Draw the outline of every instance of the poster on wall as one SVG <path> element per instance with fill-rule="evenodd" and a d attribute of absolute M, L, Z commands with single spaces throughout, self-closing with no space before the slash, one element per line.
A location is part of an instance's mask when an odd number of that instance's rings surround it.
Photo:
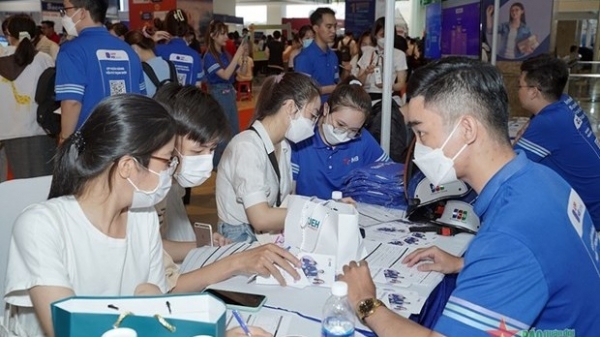
<path fill-rule="evenodd" d="M 356 39 L 364 32 L 370 30 L 375 19 L 375 2 L 368 0 L 346 0 L 345 4 L 346 8 L 345 25 L 346 32 L 351 32 Z"/>
<path fill-rule="evenodd" d="M 194 29 L 199 40 L 202 40 L 209 25 L 212 19 L 213 11 L 213 0 L 177 0 L 177 7 L 183 10 L 187 13 L 189 22 Z"/>
<path fill-rule="evenodd" d="M 449 56 L 451 55 L 464 56 L 475 58 L 479 58 L 481 49 L 480 38 L 480 0 L 449 0 L 442 2 L 442 29 L 441 50 L 442 56 Z"/>
<path fill-rule="evenodd" d="M 526 58 L 549 52 L 552 20 L 553 0 L 500 0 L 500 6 L 498 28 L 497 60 L 520 61 Z M 481 13 L 482 19 L 482 29 L 484 29 L 486 40 L 491 45 L 493 29 L 494 0 L 483 0 Z"/>
<path fill-rule="evenodd" d="M 442 10 L 441 3 L 433 3 L 426 6 L 426 19 L 425 26 L 426 34 L 424 56 L 428 59 L 439 59 L 441 56 L 441 44 L 442 22 Z"/>
<path fill-rule="evenodd" d="M 177 6 L 177 0 L 129 0 L 129 15 L 130 29 L 140 29 L 145 26 L 153 26 L 153 20 L 156 18 L 164 18 L 164 13 L 176 8 Z"/>

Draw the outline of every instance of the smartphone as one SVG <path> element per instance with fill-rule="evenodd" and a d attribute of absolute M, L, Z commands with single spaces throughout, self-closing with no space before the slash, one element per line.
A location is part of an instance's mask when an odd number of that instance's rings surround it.
<path fill-rule="evenodd" d="M 248 35 L 250 34 L 246 35 L 243 39 L 241 43 L 242 44 L 248 43 L 250 35 Z"/>
<path fill-rule="evenodd" d="M 377 85 L 381 85 L 382 83 L 382 78 L 381 69 L 378 67 L 376 67 L 375 69 L 374 67 L 375 84 Z"/>
<path fill-rule="evenodd" d="M 266 301 L 266 296 L 258 294 L 247 293 L 231 291 L 220 290 L 214 289 L 206 289 L 205 292 L 211 294 L 216 297 L 223 301 L 228 309 L 234 309 L 254 312 L 260 310 Z"/>
<path fill-rule="evenodd" d="M 213 233 L 211 224 L 200 223 L 196 222 L 193 226 L 196 238 L 197 247 L 209 246 L 213 247 Z"/>

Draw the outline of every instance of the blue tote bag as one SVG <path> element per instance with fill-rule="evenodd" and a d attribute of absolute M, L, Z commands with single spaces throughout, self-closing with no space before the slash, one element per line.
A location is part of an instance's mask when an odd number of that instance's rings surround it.
<path fill-rule="evenodd" d="M 208 294 L 184 294 L 180 295 L 146 296 L 142 297 L 72 297 L 52 303 L 52 315 L 55 335 L 63 337 L 90 336 L 100 336 L 109 330 L 116 328 L 129 328 L 135 330 L 138 336 L 149 337 L 173 337 L 177 336 L 188 337 L 200 335 L 208 335 L 218 337 L 225 337 L 226 308 L 223 302 Z"/>

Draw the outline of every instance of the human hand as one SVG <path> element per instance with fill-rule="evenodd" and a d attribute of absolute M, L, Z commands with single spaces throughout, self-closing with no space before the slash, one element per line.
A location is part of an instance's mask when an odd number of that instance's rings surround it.
<path fill-rule="evenodd" d="M 487 17 L 488 16 L 492 16 L 494 12 L 494 5 L 489 5 L 486 10 Z"/>
<path fill-rule="evenodd" d="M 440 272 L 444 274 L 458 273 L 463 267 L 464 263 L 463 259 L 450 254 L 440 249 L 436 246 L 430 246 L 432 247 L 418 249 L 406 256 L 402 262 L 403 263 L 407 264 L 408 267 L 412 267 L 419 262 L 424 261 L 431 261 L 434 263 L 427 263 L 419 265 L 417 269 L 424 272 L 431 271 Z"/>
<path fill-rule="evenodd" d="M 383 83 L 379 83 L 379 84 L 376 83 L 375 85 L 376 87 L 381 89 L 382 87 L 383 89 Z"/>
<path fill-rule="evenodd" d="M 343 274 L 338 276 L 338 280 L 348 283 L 348 300 L 354 310 L 360 301 L 370 298 L 375 298 L 376 294 L 375 285 L 372 280 L 367 262 L 363 260 L 359 263 L 352 261 L 343 267 Z"/>
<path fill-rule="evenodd" d="M 213 245 L 216 246 L 224 246 L 232 243 L 232 240 L 229 239 L 218 233 L 213 233 Z"/>
<path fill-rule="evenodd" d="M 294 267 L 300 268 L 301 264 L 299 260 L 288 251 L 274 244 L 268 244 L 233 255 L 238 257 L 241 265 L 240 270 L 246 274 L 257 274 L 264 277 L 272 276 L 283 286 L 287 285 L 277 265 L 289 274 L 296 280 L 300 280 L 300 276 Z"/>
<path fill-rule="evenodd" d="M 352 205 L 352 206 L 357 207 L 357 203 L 353 198 L 349 197 L 345 197 L 341 199 L 341 202 Z"/>
<path fill-rule="evenodd" d="M 375 66 L 371 65 L 370 65 L 365 69 L 367 70 L 365 70 L 367 74 L 372 74 L 374 72 Z"/>
<path fill-rule="evenodd" d="M 238 58 L 244 55 L 247 55 L 248 53 L 248 43 L 241 43 L 238 48 L 234 56 Z"/>
<path fill-rule="evenodd" d="M 159 295 L 163 294 L 162 293 L 162 292 L 159 288 L 159 287 L 154 284 L 148 283 L 142 283 L 135 288 L 134 293 L 135 296 Z"/>
<path fill-rule="evenodd" d="M 270 333 L 266 331 L 261 328 L 250 326 L 248 328 L 250 332 L 253 337 L 272 337 L 274 336 Z M 226 331 L 226 337 L 244 337 L 248 336 L 246 334 L 241 327 L 237 327 Z"/>
<path fill-rule="evenodd" d="M 164 31 L 157 31 L 152 35 L 152 39 L 156 42 L 160 41 L 161 40 L 169 40 L 171 39 L 171 35 L 168 32 Z"/>

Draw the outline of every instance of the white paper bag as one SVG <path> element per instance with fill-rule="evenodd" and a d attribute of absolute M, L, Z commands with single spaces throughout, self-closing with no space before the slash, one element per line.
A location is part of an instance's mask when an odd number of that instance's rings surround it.
<path fill-rule="evenodd" d="M 318 199 L 295 195 L 290 195 L 284 233 L 286 246 L 294 247 L 303 252 L 315 253 L 336 256 L 336 272 L 341 272 L 343 266 L 354 260 L 359 260 L 366 256 L 366 252 L 362 246 L 362 240 L 358 224 L 359 215 L 355 207 L 349 204 L 338 202 L 332 200 L 326 201 Z"/>

